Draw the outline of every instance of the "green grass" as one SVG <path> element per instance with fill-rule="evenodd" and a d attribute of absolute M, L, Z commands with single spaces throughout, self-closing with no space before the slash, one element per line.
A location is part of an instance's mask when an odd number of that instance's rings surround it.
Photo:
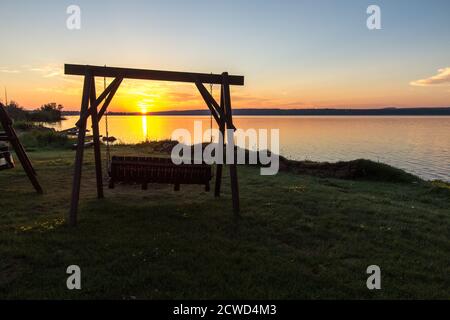
<path fill-rule="evenodd" d="M 219 200 L 199 186 L 182 186 L 180 193 L 174 192 L 172 186 L 150 185 L 148 191 L 141 191 L 139 186 L 118 186 L 113 190 L 105 189 L 106 199 L 96 200 L 92 150 L 87 150 L 83 175 L 78 228 L 67 228 L 63 219 L 68 210 L 74 153 L 65 149 L 30 153 L 45 190 L 45 196 L 35 195 L 21 168 L 0 172 L 0 298 L 59 298 L 165 299 L 172 298 L 332 299 L 336 298 L 375 299 L 450 298 L 450 265 L 448 260 L 450 249 L 450 190 L 445 183 L 400 183 L 360 180 L 343 180 L 282 172 L 272 177 L 260 176 L 258 167 L 239 166 L 242 217 L 237 219 L 232 216 L 228 169 L 224 178 L 223 195 Z M 82 291 L 66 290 L 66 267 L 72 264 L 80 265 L 82 272 Z M 366 287 L 366 268 L 373 264 L 380 265 L 382 272 L 382 291 L 369 291 Z M 115 146 L 115 153 L 146 153 L 144 146 Z"/>

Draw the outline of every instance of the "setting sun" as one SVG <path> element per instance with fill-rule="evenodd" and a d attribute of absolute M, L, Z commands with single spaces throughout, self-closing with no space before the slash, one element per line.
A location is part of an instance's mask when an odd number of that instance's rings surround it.
<path fill-rule="evenodd" d="M 145 101 L 141 101 L 137 103 L 137 106 L 141 113 L 143 114 L 147 114 L 150 110 L 150 105 Z"/>

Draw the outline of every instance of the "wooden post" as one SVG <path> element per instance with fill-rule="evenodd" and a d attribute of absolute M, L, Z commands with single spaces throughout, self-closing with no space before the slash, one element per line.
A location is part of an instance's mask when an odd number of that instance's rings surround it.
<path fill-rule="evenodd" d="M 230 173 L 232 194 L 233 210 L 234 214 L 239 216 L 240 209 L 239 192 L 238 185 L 237 166 L 236 161 L 237 163 L 236 151 L 234 147 L 233 152 L 234 156 L 234 160 L 232 164 L 230 164 Z M 230 92 L 229 78 L 228 73 L 224 72 L 222 75 L 223 79 L 223 85 L 222 83 L 223 92 L 223 96 L 225 111 L 226 125 L 227 129 L 234 129 L 232 113 L 231 101 Z M 233 139 L 233 135 L 232 137 L 228 139 Z"/>
<path fill-rule="evenodd" d="M 16 136 L 14 136 L 10 141 L 10 142 L 14 149 L 16 154 L 18 157 L 27 176 L 38 194 L 43 194 L 43 191 L 36 177 L 36 174 L 33 167 L 32 167 L 31 163 L 24 150 L 23 147 Z"/>
<path fill-rule="evenodd" d="M 215 191 L 215 197 L 220 197 L 222 176 L 223 164 L 217 164 L 216 167 Z M 220 107 L 224 116 L 220 117 L 219 130 L 221 134 L 223 139 L 225 139 L 225 120 L 226 122 L 225 116 L 225 112 L 223 94 L 223 88 L 221 88 Z M 222 144 L 221 147 L 223 152 L 224 150 L 224 140 L 222 140 Z M 225 156 L 222 156 L 222 162 L 225 158 Z"/>
<path fill-rule="evenodd" d="M 31 173 L 36 176 L 37 176 L 37 174 L 30 160 L 26 154 L 25 150 L 23 146 L 18 139 L 16 134 L 14 130 L 14 138 L 11 140 L 16 140 L 16 144 L 14 146 L 14 143 L 11 143 L 13 146 L 17 155 L 21 154 L 21 156 L 24 160 L 26 163 L 26 165 L 22 164 L 22 166 L 26 166 Z"/>
<path fill-rule="evenodd" d="M 78 203 L 79 203 L 81 181 L 83 158 L 84 150 L 84 146 L 86 131 L 86 126 L 87 118 L 84 118 L 80 123 L 78 129 L 78 138 L 75 161 L 71 203 L 68 222 L 70 226 L 75 226 L 77 223 Z M 82 97 L 81 110 L 81 114 L 87 112 L 89 105 L 89 100 L 91 89 L 92 76 L 90 74 L 86 74 L 84 80 L 83 93 Z"/>
<path fill-rule="evenodd" d="M 95 166 L 96 172 L 97 194 L 98 199 L 104 198 L 103 187 L 102 163 L 101 154 L 100 138 L 98 118 L 98 114 L 96 101 L 96 97 L 95 80 L 93 76 L 91 79 L 90 101 L 90 105 L 92 124 L 93 135 Z"/>

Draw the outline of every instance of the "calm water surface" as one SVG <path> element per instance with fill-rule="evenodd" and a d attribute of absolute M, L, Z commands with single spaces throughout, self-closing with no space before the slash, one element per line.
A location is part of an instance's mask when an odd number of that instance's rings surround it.
<path fill-rule="evenodd" d="M 289 158 L 299 160 L 328 161 L 332 162 L 362 158 L 383 162 L 398 167 L 427 179 L 439 179 L 450 181 L 450 117 L 310 117 L 256 117 L 242 116 L 235 118 L 235 124 L 237 128 L 246 129 L 270 129 L 275 128 L 280 130 L 280 153 Z M 173 129 L 184 128 L 193 132 L 194 120 L 201 120 L 205 131 L 210 128 L 210 117 L 188 116 L 109 116 L 108 122 L 110 135 L 116 137 L 122 143 L 133 143 L 149 140 L 170 139 Z M 79 117 L 71 116 L 53 127 L 59 130 L 72 127 Z M 103 119 L 100 128 L 105 134 L 105 123 Z"/>

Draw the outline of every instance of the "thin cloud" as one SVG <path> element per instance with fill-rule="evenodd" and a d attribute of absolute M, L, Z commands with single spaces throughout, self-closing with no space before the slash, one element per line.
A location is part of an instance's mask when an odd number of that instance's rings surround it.
<path fill-rule="evenodd" d="M 21 73 L 19 72 L 21 71 L 17 70 L 1 69 L 0 72 L 5 73 L 14 74 Z"/>
<path fill-rule="evenodd" d="M 0 72 L 3 73 L 16 74 L 25 72 L 25 73 L 29 72 L 33 72 L 41 74 L 41 76 L 46 78 L 50 78 L 63 75 L 63 68 L 57 65 L 49 64 L 50 65 L 38 66 L 23 65 L 13 69 L 4 68 L 6 69 L 0 69 Z"/>
<path fill-rule="evenodd" d="M 37 72 L 41 74 L 43 77 L 48 78 L 52 78 L 57 76 L 61 76 L 63 75 L 63 71 L 62 67 L 50 65 L 46 65 L 46 66 L 37 67 L 33 67 L 29 68 L 29 71 Z"/>
<path fill-rule="evenodd" d="M 415 86 L 426 86 L 441 85 L 450 84 L 450 67 L 446 67 L 438 70 L 438 74 L 435 75 L 428 78 L 423 79 L 414 81 L 411 82 L 410 85 Z"/>

